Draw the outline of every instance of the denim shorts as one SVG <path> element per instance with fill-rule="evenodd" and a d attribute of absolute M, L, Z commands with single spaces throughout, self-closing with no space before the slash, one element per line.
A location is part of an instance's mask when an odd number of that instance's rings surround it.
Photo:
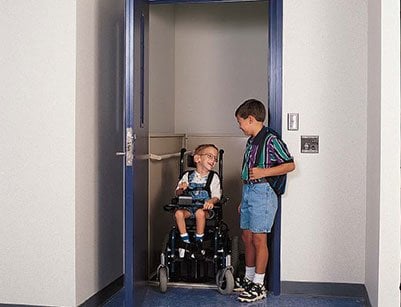
<path fill-rule="evenodd" d="M 193 206 L 187 207 L 183 210 L 187 210 L 191 215 L 189 217 L 190 219 L 194 219 L 195 217 L 195 213 L 198 209 L 202 209 L 203 207 L 203 203 L 202 205 L 194 204 Z"/>
<path fill-rule="evenodd" d="M 255 233 L 270 233 L 275 217 L 278 206 L 278 201 L 277 196 L 268 183 L 259 183 L 255 184 L 243 184 L 242 198 L 240 210 L 240 228 L 244 230 L 249 230 Z"/>
<path fill-rule="evenodd" d="M 203 208 L 203 204 L 197 204 L 189 207 L 187 207 L 183 210 L 187 210 L 190 214 L 190 219 L 195 219 L 195 213 L 198 209 L 202 209 Z M 206 219 L 211 219 L 213 218 L 215 214 L 213 210 L 214 209 L 209 209 L 206 215 Z"/>

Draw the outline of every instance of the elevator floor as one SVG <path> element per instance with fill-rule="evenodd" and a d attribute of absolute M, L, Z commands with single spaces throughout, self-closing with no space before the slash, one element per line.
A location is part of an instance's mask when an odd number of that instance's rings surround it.
<path fill-rule="evenodd" d="M 141 305 L 147 307 L 174 307 L 178 306 L 182 307 L 191 306 L 189 307 L 202 306 L 227 306 L 260 307 L 275 306 L 286 307 L 294 306 L 301 307 L 305 306 L 334 307 L 357 307 L 368 306 L 363 298 L 338 297 L 320 296 L 296 295 L 290 295 L 286 294 L 278 296 L 270 295 L 265 299 L 254 303 L 240 303 L 237 299 L 238 294 L 234 293 L 229 295 L 223 295 L 219 293 L 215 287 L 192 287 L 188 285 L 181 287 L 178 284 L 168 288 L 167 293 L 161 293 L 157 286 L 148 286 Z M 122 289 L 106 302 L 105 307 L 120 307 L 124 306 L 124 289 Z"/>

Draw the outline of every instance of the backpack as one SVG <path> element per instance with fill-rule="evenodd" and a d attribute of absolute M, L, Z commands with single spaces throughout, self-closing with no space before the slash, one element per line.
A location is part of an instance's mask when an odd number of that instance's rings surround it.
<path fill-rule="evenodd" d="M 286 174 L 282 175 L 274 176 L 266 177 L 266 178 L 269 184 L 274 191 L 277 195 L 277 196 L 281 196 L 285 192 L 287 176 Z M 267 137 L 269 133 L 275 136 L 280 140 L 281 140 L 281 138 L 277 132 L 276 132 L 272 129 L 268 127 L 265 127 L 264 129 L 262 141 L 258 146 L 255 161 L 259 164 L 262 152 L 266 146 L 266 142 L 267 142 L 269 138 Z"/>

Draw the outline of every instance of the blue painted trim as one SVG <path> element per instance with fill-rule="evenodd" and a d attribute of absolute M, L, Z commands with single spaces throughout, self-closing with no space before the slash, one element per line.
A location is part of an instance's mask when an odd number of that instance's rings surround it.
<path fill-rule="evenodd" d="M 269 86 L 269 95 L 268 99 L 269 103 L 269 111 L 270 115 L 269 126 L 279 133 L 281 136 L 282 128 L 282 54 L 283 0 L 277 0 L 273 1 L 269 1 Z M 270 265 L 271 270 L 268 279 L 269 290 L 273 292 L 274 295 L 280 295 L 281 290 L 280 283 L 281 276 L 280 267 L 280 260 L 281 248 L 280 244 L 281 232 L 281 196 L 279 199 L 278 208 L 271 236 Z"/>
<path fill-rule="evenodd" d="M 133 279 L 134 281 L 134 246 L 133 237 L 134 233 L 133 214 L 133 166 L 125 166 L 125 239 L 125 259 L 124 272 L 125 302 L 126 306 L 133 306 L 134 289 Z M 134 0 L 125 0 L 125 90 L 124 94 L 125 100 L 125 128 L 133 128 L 133 109 L 134 87 L 133 88 L 134 71 Z"/>
<path fill-rule="evenodd" d="M 140 20 L 140 128 L 144 128 L 145 124 L 145 104 L 144 100 L 145 98 L 145 18 L 143 13 L 141 13 Z"/>
<path fill-rule="evenodd" d="M 228 3 L 247 2 L 265 2 L 268 0 L 148 0 L 148 3 L 153 5 L 154 4 L 165 4 L 184 3 L 208 3 L 215 2 Z"/>

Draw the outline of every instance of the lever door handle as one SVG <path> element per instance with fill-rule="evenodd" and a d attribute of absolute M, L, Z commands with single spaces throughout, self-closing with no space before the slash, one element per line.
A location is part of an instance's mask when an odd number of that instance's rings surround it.
<path fill-rule="evenodd" d="M 127 154 L 124 152 L 116 152 L 116 156 L 124 156 Z"/>

